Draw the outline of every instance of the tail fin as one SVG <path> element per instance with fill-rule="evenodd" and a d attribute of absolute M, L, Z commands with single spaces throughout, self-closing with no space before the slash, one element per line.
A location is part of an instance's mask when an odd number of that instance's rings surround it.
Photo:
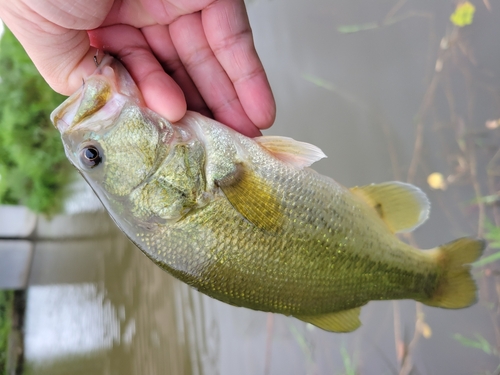
<path fill-rule="evenodd" d="M 476 295 L 477 287 L 470 273 L 470 264 L 480 257 L 485 247 L 485 241 L 469 238 L 462 238 L 439 247 L 432 251 L 431 256 L 435 257 L 437 263 L 441 265 L 443 271 L 440 282 L 433 296 L 428 300 L 421 301 L 426 305 L 452 309 L 464 308 L 471 305 L 476 302 Z"/>

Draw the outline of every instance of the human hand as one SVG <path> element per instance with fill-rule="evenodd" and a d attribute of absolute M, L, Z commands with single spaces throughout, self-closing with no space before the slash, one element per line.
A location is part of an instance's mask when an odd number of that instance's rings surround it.
<path fill-rule="evenodd" d="M 275 116 L 275 104 L 264 70 L 255 50 L 250 27 L 243 0 L 16 0 L 0 0 L 0 17 L 19 40 L 45 79 L 54 90 L 69 96 L 81 86 L 82 78 L 89 76 L 95 69 L 93 58 L 98 49 L 118 57 L 129 71 L 141 90 L 147 106 L 173 122 L 179 120 L 185 114 L 186 108 L 206 114 L 246 135 L 255 136 L 260 134 L 259 130 L 271 126 Z"/>

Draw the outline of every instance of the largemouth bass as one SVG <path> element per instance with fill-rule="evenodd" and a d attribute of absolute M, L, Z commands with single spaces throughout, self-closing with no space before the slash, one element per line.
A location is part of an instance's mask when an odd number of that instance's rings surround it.
<path fill-rule="evenodd" d="M 424 193 L 413 185 L 399 182 L 391 182 L 348 189 L 308 167 L 325 155 L 317 147 L 285 137 L 266 136 L 250 139 L 213 120 L 191 111 L 178 123 L 171 123 L 145 107 L 141 94 L 125 67 L 107 55 L 80 89 L 53 112 L 51 119 L 61 134 L 67 157 L 91 186 L 121 230 L 158 266 L 205 294 L 232 305 L 293 316 L 329 331 L 344 332 L 355 330 L 360 324 L 360 308 L 371 300 L 413 299 L 428 305 L 446 308 L 465 308 L 476 301 L 476 286 L 470 274 L 470 264 L 480 256 L 485 244 L 481 240 L 463 238 L 431 250 L 421 251 L 399 240 L 394 233 L 413 230 L 425 221 L 429 212 L 429 203 Z"/>

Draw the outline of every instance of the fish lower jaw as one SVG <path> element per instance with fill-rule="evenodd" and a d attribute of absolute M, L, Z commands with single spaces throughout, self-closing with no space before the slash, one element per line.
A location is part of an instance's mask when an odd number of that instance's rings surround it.
<path fill-rule="evenodd" d="M 65 120 L 61 119 L 57 119 L 54 123 L 55 126 L 61 134 L 65 134 L 70 127 L 70 126 Z"/>

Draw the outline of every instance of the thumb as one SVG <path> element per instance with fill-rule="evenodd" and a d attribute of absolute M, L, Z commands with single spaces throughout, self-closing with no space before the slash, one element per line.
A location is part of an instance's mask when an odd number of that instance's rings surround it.
<path fill-rule="evenodd" d="M 47 83 L 56 91 L 64 95 L 70 95 L 80 87 L 83 78 L 91 74 L 95 69 L 93 58 L 96 52 L 90 45 L 89 38 L 85 30 L 94 23 L 100 23 L 99 19 L 94 18 L 83 23 L 77 20 L 83 21 L 81 17 L 71 19 L 61 8 L 53 9 L 58 6 L 62 8 L 63 4 L 57 5 L 57 1 L 52 1 L 49 7 L 48 2 L 34 0 L 32 5 L 28 2 L 16 1 L 0 2 L 0 17 L 20 42 Z M 50 19 L 44 16 L 47 9 L 52 13 Z M 65 22 L 56 22 L 64 16 Z M 65 24 L 73 24 L 72 28 L 67 28 Z"/>

